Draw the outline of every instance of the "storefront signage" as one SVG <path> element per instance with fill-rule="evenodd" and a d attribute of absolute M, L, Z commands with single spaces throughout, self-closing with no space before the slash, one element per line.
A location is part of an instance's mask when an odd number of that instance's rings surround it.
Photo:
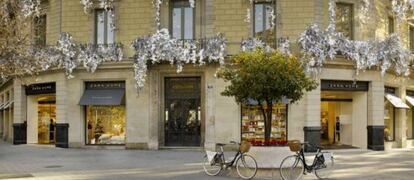
<path fill-rule="evenodd" d="M 322 80 L 321 83 L 321 90 L 324 91 L 368 91 L 369 88 L 368 83 L 369 82 L 357 81 L 344 81 L 326 80 Z"/>
<path fill-rule="evenodd" d="M 95 90 L 112 89 L 125 89 L 125 83 L 121 81 L 107 81 L 103 82 L 86 82 L 86 89 L 89 90 L 95 89 Z"/>
<path fill-rule="evenodd" d="M 38 84 L 34 84 L 26 86 L 25 91 L 26 91 L 26 95 L 30 95 L 47 94 L 54 94 L 56 91 L 56 84 L 54 83 L 42 83 Z"/>

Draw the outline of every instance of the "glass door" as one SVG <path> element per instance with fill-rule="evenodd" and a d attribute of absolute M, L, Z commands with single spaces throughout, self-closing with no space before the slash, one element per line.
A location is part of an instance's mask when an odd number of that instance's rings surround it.
<path fill-rule="evenodd" d="M 165 146 L 201 146 L 201 108 L 200 97 L 201 93 L 200 84 L 200 77 L 195 77 L 193 78 L 165 78 L 165 83 Z"/>
<path fill-rule="evenodd" d="M 56 130 L 55 126 L 56 122 L 56 108 L 55 97 L 40 97 L 38 103 L 38 143 L 41 144 L 51 144 L 55 143 Z"/>

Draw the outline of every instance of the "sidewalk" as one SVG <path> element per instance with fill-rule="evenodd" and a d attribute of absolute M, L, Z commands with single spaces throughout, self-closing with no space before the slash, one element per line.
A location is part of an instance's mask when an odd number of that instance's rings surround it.
<path fill-rule="evenodd" d="M 170 150 L 150 151 L 128 150 L 106 150 L 84 149 L 60 149 L 49 146 L 29 145 L 14 146 L 6 143 L 0 143 L 0 179 L 12 178 L 19 179 L 46 179 L 55 180 L 78 179 L 92 180 L 97 179 L 178 179 L 195 179 L 199 180 L 210 179 L 216 180 L 229 179 L 236 179 L 231 172 L 225 172 L 217 177 L 210 177 L 205 175 L 202 168 L 201 163 L 203 152 L 196 150 Z M 404 149 L 384 152 L 376 152 L 363 150 L 359 151 L 334 151 L 336 162 L 332 178 L 335 179 L 410 179 L 414 176 L 414 149 Z M 260 173 L 257 179 L 272 179 L 272 176 L 260 176 Z M 314 175 L 308 174 L 304 179 L 316 179 Z M 276 180 L 278 175 L 277 171 L 272 171 L 266 174 L 274 174 Z"/>

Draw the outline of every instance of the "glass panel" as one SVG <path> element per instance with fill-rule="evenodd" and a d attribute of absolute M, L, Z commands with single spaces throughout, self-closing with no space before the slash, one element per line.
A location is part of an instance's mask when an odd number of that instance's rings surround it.
<path fill-rule="evenodd" d="M 407 115 L 406 119 L 407 117 L 406 128 L 407 126 L 406 130 L 406 134 L 408 139 L 412 139 L 414 138 L 413 133 L 413 125 L 414 127 L 413 120 L 413 111 L 414 113 L 413 109 L 409 109 L 408 111 L 407 109 Z"/>
<path fill-rule="evenodd" d="M 87 129 L 87 144 L 125 144 L 125 106 L 87 106 L 87 113 L 86 117 Z"/>
<path fill-rule="evenodd" d="M 385 124 L 384 131 L 384 139 L 387 141 L 393 141 L 394 139 L 394 132 L 395 128 L 394 125 L 395 119 L 394 121 L 394 116 L 395 110 L 394 112 L 394 107 L 390 102 L 386 100 L 385 102 L 384 117 L 384 126 Z"/>
<path fill-rule="evenodd" d="M 181 8 L 173 8 L 172 23 L 172 34 L 173 38 L 180 39 L 182 39 L 181 32 L 182 32 L 181 23 Z"/>
<path fill-rule="evenodd" d="M 342 32 L 345 36 L 352 39 L 353 37 L 353 5 L 351 4 L 337 3 L 336 6 L 336 29 L 338 32 Z"/>
<path fill-rule="evenodd" d="M 38 143 L 41 144 L 45 144 L 54 143 L 55 141 L 55 132 L 56 116 L 56 112 L 55 97 L 53 96 L 43 96 L 38 98 Z"/>
<path fill-rule="evenodd" d="M 264 30 L 263 27 L 263 21 L 264 15 L 263 8 L 264 10 L 263 5 L 264 4 L 255 4 L 255 11 L 254 22 L 255 34 L 257 35 L 263 31 Z"/>
<path fill-rule="evenodd" d="M 409 39 L 410 37 L 409 41 L 410 45 L 410 50 L 413 51 L 414 51 L 414 27 L 412 26 L 410 26 L 409 31 Z"/>
<path fill-rule="evenodd" d="M 265 7 L 266 14 L 264 15 L 266 15 L 265 22 L 265 26 L 266 30 L 270 30 L 271 28 L 272 14 L 272 10 L 271 12 L 272 7 L 271 4 L 266 4 Z"/>
<path fill-rule="evenodd" d="M 388 31 L 389 35 L 393 33 L 394 33 L 394 18 L 393 17 L 389 17 L 388 20 Z"/>
<path fill-rule="evenodd" d="M 248 105 L 244 104 L 242 107 L 242 141 L 248 141 L 257 146 L 264 145 L 264 131 L 265 133 L 264 125 L 264 121 L 262 113 L 258 105 Z M 287 121 L 287 105 L 283 104 L 274 104 L 273 107 L 271 137 L 270 145 L 286 145 L 287 137 L 287 129 L 286 125 Z"/>
<path fill-rule="evenodd" d="M 34 20 L 34 43 L 37 45 L 46 45 L 46 32 L 47 28 L 46 21 L 47 20 L 46 15 L 41 15 L 43 16 L 35 17 Z"/>
<path fill-rule="evenodd" d="M 114 24 L 112 23 L 114 23 L 113 19 L 114 15 L 113 17 L 113 11 L 108 11 L 107 14 L 107 19 L 108 21 L 106 25 L 107 29 L 107 44 L 113 44 L 114 42 L 114 28 L 113 30 Z"/>
<path fill-rule="evenodd" d="M 99 10 L 98 12 L 97 10 L 97 15 L 96 24 L 97 22 L 96 29 L 96 43 L 99 44 L 104 44 L 105 42 L 105 12 L 103 10 Z"/>
<path fill-rule="evenodd" d="M 165 81 L 165 128 L 165 146 L 200 146 L 201 142 L 201 112 L 200 97 L 201 93 L 200 84 L 200 78 L 166 78 Z"/>
<path fill-rule="evenodd" d="M 185 16 L 184 28 L 185 26 L 184 33 L 184 39 L 193 39 L 193 29 L 194 31 L 193 23 L 194 19 L 193 18 L 193 8 L 189 7 L 186 7 L 184 10 Z"/>

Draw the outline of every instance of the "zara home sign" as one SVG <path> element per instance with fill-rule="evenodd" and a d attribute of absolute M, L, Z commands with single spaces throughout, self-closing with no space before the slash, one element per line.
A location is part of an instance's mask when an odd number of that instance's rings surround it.
<path fill-rule="evenodd" d="M 328 80 L 321 80 L 321 90 L 324 91 L 368 91 L 369 87 L 369 82 L 359 81 L 346 81 Z"/>
<path fill-rule="evenodd" d="M 54 94 L 56 91 L 56 85 L 53 81 L 52 83 L 47 83 L 33 84 L 26 86 L 25 91 L 26 91 L 26 95 L 30 95 L 47 94 Z"/>

